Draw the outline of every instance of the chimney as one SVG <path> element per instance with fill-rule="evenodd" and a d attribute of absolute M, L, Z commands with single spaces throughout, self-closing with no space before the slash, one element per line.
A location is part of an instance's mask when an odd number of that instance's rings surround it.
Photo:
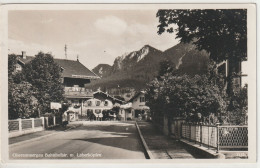
<path fill-rule="evenodd" d="M 26 59 L 26 51 L 22 51 L 22 59 Z"/>

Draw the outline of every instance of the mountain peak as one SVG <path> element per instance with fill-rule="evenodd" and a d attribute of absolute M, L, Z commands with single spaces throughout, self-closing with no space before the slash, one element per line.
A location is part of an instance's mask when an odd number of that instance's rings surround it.
<path fill-rule="evenodd" d="M 100 64 L 98 65 L 92 70 L 93 72 L 101 77 L 109 75 L 109 74 L 111 70 L 112 66 L 108 64 Z"/>
<path fill-rule="evenodd" d="M 145 49 L 143 48 L 148 49 L 146 48 L 150 49 L 159 50 L 155 48 L 148 44 L 147 44 L 145 45 L 144 45 L 142 49 Z"/>

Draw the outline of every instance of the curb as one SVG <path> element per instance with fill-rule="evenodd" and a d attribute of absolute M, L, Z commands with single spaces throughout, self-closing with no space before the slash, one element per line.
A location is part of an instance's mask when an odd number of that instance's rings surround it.
<path fill-rule="evenodd" d="M 180 139 L 180 143 L 181 142 L 186 145 L 187 145 L 195 150 L 200 151 L 198 152 L 202 153 L 209 158 L 221 159 L 225 159 L 225 155 L 221 153 L 216 153 L 216 152 L 205 147 L 201 146 L 197 144 L 195 144 L 186 140 L 182 139 Z"/>
<path fill-rule="evenodd" d="M 155 159 L 152 154 L 147 145 L 144 139 L 139 127 L 136 121 L 135 124 L 137 128 L 138 132 L 142 142 L 142 144 L 144 147 L 145 148 L 145 152 L 148 157 L 147 159 Z"/>

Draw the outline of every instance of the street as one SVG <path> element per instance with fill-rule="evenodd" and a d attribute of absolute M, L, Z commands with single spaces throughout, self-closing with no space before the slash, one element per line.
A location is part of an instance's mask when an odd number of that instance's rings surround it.
<path fill-rule="evenodd" d="M 145 159 L 144 153 L 134 122 L 129 122 L 125 123 L 121 122 L 88 122 L 88 124 L 80 126 L 74 129 L 69 130 L 65 132 L 64 131 L 60 131 L 51 136 L 44 138 L 31 141 L 21 145 L 17 145 L 9 147 L 9 155 L 10 159 Z"/>

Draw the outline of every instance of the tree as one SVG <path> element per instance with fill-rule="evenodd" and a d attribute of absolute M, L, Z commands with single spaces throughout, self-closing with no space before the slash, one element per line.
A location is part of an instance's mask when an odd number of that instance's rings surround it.
<path fill-rule="evenodd" d="M 189 75 L 174 76 L 167 74 L 163 76 L 164 80 L 160 81 L 156 80 L 157 86 L 153 84 L 153 91 L 150 86 L 148 93 L 149 94 L 147 97 L 151 110 L 162 116 L 162 110 L 164 114 L 170 118 L 175 117 L 183 117 L 187 119 L 191 119 L 191 116 L 195 116 L 199 114 L 206 119 L 211 114 L 218 116 L 225 115 L 221 113 L 226 112 L 226 103 L 225 98 L 222 93 L 218 86 L 211 83 L 205 75 L 200 76 L 196 75 L 193 77 L 187 76 Z"/>
<path fill-rule="evenodd" d="M 14 74 L 17 62 L 17 56 L 13 54 L 9 55 L 8 56 L 8 78 L 12 77 Z"/>
<path fill-rule="evenodd" d="M 192 42 L 196 45 L 199 50 L 205 50 L 210 53 L 211 58 L 215 61 L 219 62 L 228 58 L 234 59 L 245 60 L 247 57 L 247 9 L 217 9 L 199 10 L 197 9 L 193 10 L 187 9 L 189 10 L 159 10 L 157 14 L 160 23 L 158 33 L 161 34 L 166 31 L 170 33 L 177 32 L 176 38 L 180 38 L 181 42 L 187 43 Z M 177 25 L 177 28 L 174 29 L 173 25 Z"/>
<path fill-rule="evenodd" d="M 164 74 L 173 72 L 175 69 L 175 65 L 172 61 L 166 60 L 160 62 L 160 66 L 158 74 L 159 79 L 161 75 L 162 77 Z"/>
<path fill-rule="evenodd" d="M 38 116 L 37 109 L 37 100 L 34 96 L 33 97 L 34 93 L 32 90 L 32 86 L 30 83 L 26 82 L 16 82 L 16 78 L 21 75 L 21 73 L 16 71 L 17 60 L 17 56 L 13 54 L 9 55 L 8 56 L 8 118 L 10 119 L 25 118 Z"/>
<path fill-rule="evenodd" d="M 47 54 L 40 52 L 36 55 L 36 56 L 30 63 L 26 64 L 22 71 L 23 76 L 24 74 L 24 79 L 28 82 L 32 84 L 32 90 L 36 91 L 35 97 L 37 98 L 40 105 L 40 109 L 42 113 L 45 113 L 50 111 L 50 102 L 60 102 L 64 100 L 63 94 L 64 90 L 63 86 L 61 82 L 61 67 L 57 64 L 55 63 L 53 58 L 51 54 Z"/>
<path fill-rule="evenodd" d="M 236 64 L 247 59 L 247 9 L 212 9 L 204 10 L 194 9 L 192 10 L 188 9 L 186 10 L 160 10 L 157 12 L 157 16 L 159 19 L 160 24 L 158 26 L 158 34 L 161 34 L 166 31 L 170 33 L 176 32 L 176 38 L 179 38 L 181 42 L 187 43 L 191 42 L 196 45 L 197 49 L 206 51 L 210 54 L 210 58 L 216 62 L 220 62 L 227 59 L 229 60 L 230 68 L 228 76 L 228 87 L 230 91 L 232 89 L 231 82 L 232 81 L 231 77 L 235 70 Z"/>
<path fill-rule="evenodd" d="M 146 96 L 145 94 L 146 101 L 146 105 L 150 107 L 151 116 L 153 121 L 158 124 L 161 125 L 163 124 L 164 108 L 166 103 L 165 100 L 165 96 L 163 91 L 162 80 L 159 80 L 157 79 L 162 77 L 157 77 L 159 78 L 156 78 L 148 84 L 148 88 L 146 90 Z"/>

